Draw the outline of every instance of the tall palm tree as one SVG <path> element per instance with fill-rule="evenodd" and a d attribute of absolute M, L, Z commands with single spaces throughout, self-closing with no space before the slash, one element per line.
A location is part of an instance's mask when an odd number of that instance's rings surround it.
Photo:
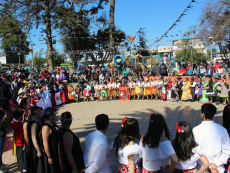
<path fill-rule="evenodd" d="M 115 50 L 113 38 L 114 28 L 115 28 L 114 24 L 114 20 L 115 4 L 115 0 L 110 0 L 110 10 L 109 19 L 110 23 L 109 27 L 110 39 L 110 59 L 112 60 L 114 50 Z"/>

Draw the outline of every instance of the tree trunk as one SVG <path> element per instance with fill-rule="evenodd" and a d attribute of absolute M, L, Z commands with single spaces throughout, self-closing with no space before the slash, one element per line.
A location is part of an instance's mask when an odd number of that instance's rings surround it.
<path fill-rule="evenodd" d="M 109 17 L 110 23 L 109 27 L 110 39 L 110 60 L 113 60 L 113 54 L 115 49 L 114 45 L 113 36 L 115 26 L 114 25 L 114 20 L 115 4 L 115 0 L 110 0 L 110 13 Z"/>
<path fill-rule="evenodd" d="M 52 42 L 51 27 L 51 17 L 49 7 L 49 0 L 45 0 L 45 18 L 46 30 L 47 42 L 48 58 L 48 66 L 49 70 L 53 70 L 54 69 L 53 56 L 53 49 Z"/>

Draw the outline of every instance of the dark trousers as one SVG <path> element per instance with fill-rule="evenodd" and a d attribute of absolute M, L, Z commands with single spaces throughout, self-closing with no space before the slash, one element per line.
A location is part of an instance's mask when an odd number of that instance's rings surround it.
<path fill-rule="evenodd" d="M 194 99 L 195 87 L 191 87 L 192 100 L 193 103 L 194 101 Z"/>
<path fill-rule="evenodd" d="M 219 96 L 217 94 L 216 99 L 216 104 L 219 104 Z"/>
<path fill-rule="evenodd" d="M 2 157 L 3 151 L 5 144 L 5 137 L 0 137 L 0 167 L 3 163 L 2 162 Z"/>
<path fill-rule="evenodd" d="M 24 168 L 25 170 L 24 165 L 24 155 L 23 146 L 16 146 L 17 161 L 18 167 L 21 173 L 22 171 L 23 173 Z"/>
<path fill-rule="evenodd" d="M 179 100 L 181 100 L 182 92 L 182 90 L 180 88 L 178 92 L 179 96 Z"/>

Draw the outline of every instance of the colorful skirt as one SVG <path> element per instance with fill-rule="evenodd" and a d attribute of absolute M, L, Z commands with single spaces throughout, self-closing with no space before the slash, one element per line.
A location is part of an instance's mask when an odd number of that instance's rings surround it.
<path fill-rule="evenodd" d="M 171 100 L 169 101 L 175 102 L 179 100 L 179 95 L 176 89 L 173 88 L 171 92 Z"/>
<path fill-rule="evenodd" d="M 144 88 L 140 88 L 140 95 L 144 95 Z"/>
<path fill-rule="evenodd" d="M 148 171 L 147 169 L 143 168 L 142 169 L 142 173 L 165 173 L 161 170 L 155 171 Z"/>
<path fill-rule="evenodd" d="M 100 97 L 101 93 L 101 91 L 100 90 L 96 90 L 95 93 L 94 97 L 95 96 L 96 97 Z"/>
<path fill-rule="evenodd" d="M 133 97 L 136 93 L 135 92 L 135 88 L 131 88 L 130 91 L 130 93 Z"/>
<path fill-rule="evenodd" d="M 119 94 L 119 89 L 116 89 L 116 96 L 119 96 L 120 92 Z"/>
<path fill-rule="evenodd" d="M 151 95 L 150 90 L 151 92 L 150 88 L 146 87 L 144 89 L 144 95 L 146 96 Z"/>
<path fill-rule="evenodd" d="M 107 96 L 107 91 L 104 89 L 102 89 L 101 92 L 101 96 Z"/>
<path fill-rule="evenodd" d="M 185 100 L 191 100 L 192 98 L 192 94 L 190 89 L 185 89 L 185 91 L 184 89 L 181 97 L 181 100 L 187 101 Z"/>
<path fill-rule="evenodd" d="M 119 168 L 118 169 L 118 173 L 129 173 L 129 166 L 128 165 L 120 164 Z M 135 173 L 140 173 L 139 170 L 138 166 L 135 162 L 134 166 L 135 168 Z"/>
<path fill-rule="evenodd" d="M 117 93 L 116 89 L 112 89 L 111 91 L 111 95 L 114 96 L 118 95 L 117 94 Z"/>
<path fill-rule="evenodd" d="M 175 173 L 193 173 L 192 169 L 190 170 L 184 170 L 176 169 L 172 172 Z"/>
<path fill-rule="evenodd" d="M 87 92 L 87 89 L 84 89 L 83 94 L 83 96 L 91 96 L 91 92 L 88 90 Z"/>
<path fill-rule="evenodd" d="M 152 94 L 157 95 L 158 95 L 158 88 L 155 86 L 154 86 L 150 89 L 152 90 Z"/>
<path fill-rule="evenodd" d="M 110 96 L 108 97 L 112 96 L 112 90 L 107 90 L 107 96 Z"/>
<path fill-rule="evenodd" d="M 140 87 L 136 86 L 135 88 L 135 92 L 137 95 L 141 94 L 141 92 Z"/>

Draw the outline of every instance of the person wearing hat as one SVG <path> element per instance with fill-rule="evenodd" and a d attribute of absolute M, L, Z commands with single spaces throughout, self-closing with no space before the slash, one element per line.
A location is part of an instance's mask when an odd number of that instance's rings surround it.
<path fill-rule="evenodd" d="M 116 98 L 116 84 L 115 79 L 112 79 L 111 90 L 111 98 L 112 96 L 115 101 Z"/>
<path fill-rule="evenodd" d="M 191 83 L 190 81 L 191 85 L 191 89 L 192 97 L 192 102 L 194 102 L 194 98 L 195 88 L 197 84 L 197 83 L 198 82 L 194 81 L 194 77 L 191 77 Z"/>
<path fill-rule="evenodd" d="M 158 93 L 157 94 L 155 99 L 157 100 L 160 96 L 162 100 L 162 94 L 161 96 L 163 81 L 162 83 L 162 79 L 160 76 L 156 82 L 156 85 Z"/>
<path fill-rule="evenodd" d="M 216 105 L 219 105 L 219 96 L 221 92 L 221 86 L 220 79 L 222 78 L 216 77 L 213 79 L 214 84 L 213 82 L 213 88 L 216 98 Z"/>
<path fill-rule="evenodd" d="M 182 93 L 183 89 L 182 91 L 183 84 L 183 80 L 180 79 L 182 79 L 180 75 L 178 78 L 177 76 L 178 82 L 178 90 L 179 100 L 181 100 Z"/>
<path fill-rule="evenodd" d="M 211 103 L 213 102 L 213 98 L 215 95 L 215 93 L 213 89 L 213 81 L 211 77 L 210 76 L 206 77 L 209 78 L 209 88 L 206 93 L 206 96 L 208 96 L 210 100 L 210 104 Z M 213 78 L 214 80 L 214 77 Z"/>
<path fill-rule="evenodd" d="M 226 84 L 226 79 L 224 78 L 220 78 L 222 79 L 221 86 L 221 90 L 220 97 L 222 97 L 223 101 L 223 105 L 226 105 L 226 100 L 228 97 L 228 90 Z"/>

